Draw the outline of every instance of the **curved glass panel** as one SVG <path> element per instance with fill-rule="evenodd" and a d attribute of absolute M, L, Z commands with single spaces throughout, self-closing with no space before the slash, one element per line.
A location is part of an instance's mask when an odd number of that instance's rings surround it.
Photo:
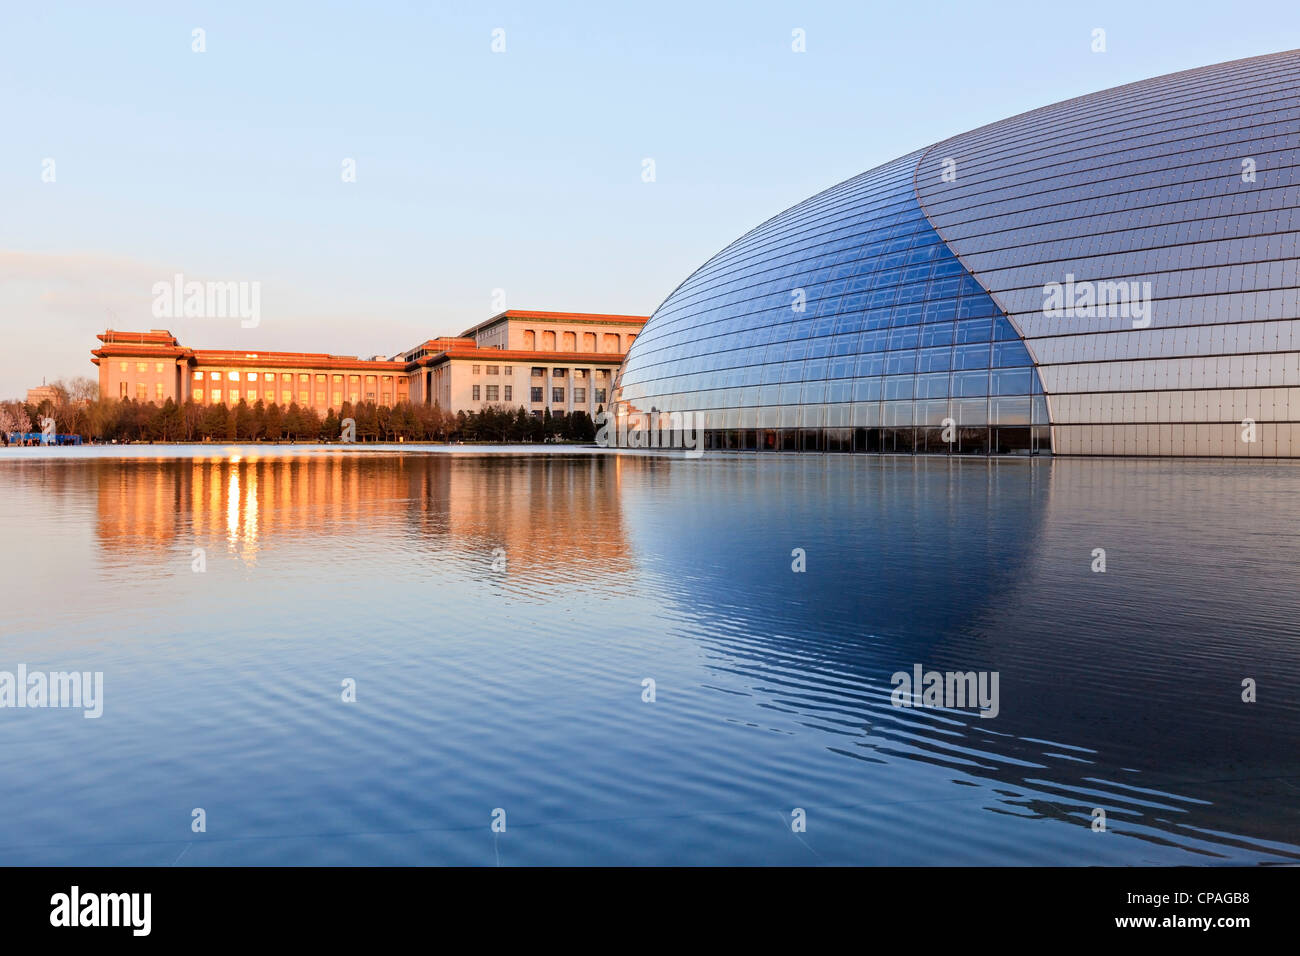
<path fill-rule="evenodd" d="M 684 412 L 703 417 L 707 448 L 952 453 L 1026 453 L 1048 449 L 1046 407 L 1032 362 L 1020 338 L 989 295 L 963 267 L 928 222 L 916 198 L 913 179 L 918 152 L 830 188 L 757 227 L 709 260 L 662 303 L 631 347 L 614 389 L 615 412 L 631 416 Z"/>

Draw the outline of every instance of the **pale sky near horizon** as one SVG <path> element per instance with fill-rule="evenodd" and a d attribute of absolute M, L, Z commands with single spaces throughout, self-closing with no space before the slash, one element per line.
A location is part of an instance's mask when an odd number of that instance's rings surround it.
<path fill-rule="evenodd" d="M 1041 105 L 1165 73 L 1300 46 L 1300 7 L 1270 1 L 1238 6 L 1204 2 L 931 4 L 794 2 L 610 4 L 242 3 L 21 4 L 0 1 L 0 398 L 19 397 L 40 380 L 91 374 L 96 332 L 167 327 L 189 347 L 392 354 L 433 336 L 458 332 L 492 315 L 497 288 L 510 308 L 648 314 L 696 267 L 746 230 L 825 187 L 935 141 Z M 188 279 L 260 282 L 261 322 L 244 329 L 238 319 L 157 319 L 151 314 L 152 286 L 180 272 Z M 1106 29 L 1106 53 L 1091 52 L 1093 28 Z M 790 49 L 795 28 L 806 31 L 806 53 Z M 356 182 L 342 182 L 343 160 L 356 160 Z M 495 28 L 505 29 L 505 53 L 491 51 Z M 204 29 L 205 53 L 192 52 L 194 28 Z M 641 179 L 645 158 L 655 162 L 655 182 Z M 54 182 L 41 179 L 53 159 Z"/>

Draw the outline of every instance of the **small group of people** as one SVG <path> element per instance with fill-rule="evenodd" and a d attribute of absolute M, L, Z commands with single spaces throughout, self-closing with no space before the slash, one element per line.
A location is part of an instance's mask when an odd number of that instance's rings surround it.
<path fill-rule="evenodd" d="M 58 435 L 48 436 L 38 432 L 18 432 L 6 433 L 0 432 L 0 443 L 4 446 L 30 446 L 82 444 L 82 439 L 77 435 Z"/>

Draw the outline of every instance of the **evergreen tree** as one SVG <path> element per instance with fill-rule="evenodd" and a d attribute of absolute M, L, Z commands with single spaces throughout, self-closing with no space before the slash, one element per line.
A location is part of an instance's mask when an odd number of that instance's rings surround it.
<path fill-rule="evenodd" d="M 318 427 L 316 437 L 321 440 L 328 441 L 336 441 L 340 439 L 342 434 L 340 418 L 335 415 L 333 408 L 330 408 L 325 418 Z M 348 404 L 344 403 L 344 408 L 350 410 Z"/>
<path fill-rule="evenodd" d="M 264 435 L 267 440 L 278 441 L 283 434 L 283 415 L 278 405 L 274 402 L 265 409 Z"/>
<path fill-rule="evenodd" d="M 232 439 L 239 441 L 248 441 L 252 439 L 253 424 L 252 411 L 245 400 L 241 398 L 233 411 L 233 426 L 229 431 Z"/>
<path fill-rule="evenodd" d="M 219 403 L 206 407 L 201 425 L 202 437 L 206 440 L 224 440 L 230 419 L 229 409 L 223 404 Z"/>

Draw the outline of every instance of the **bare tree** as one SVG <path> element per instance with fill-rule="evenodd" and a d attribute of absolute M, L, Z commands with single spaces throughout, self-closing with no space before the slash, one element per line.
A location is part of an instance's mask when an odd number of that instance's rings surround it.
<path fill-rule="evenodd" d="M 61 380 L 55 383 L 56 387 L 61 387 L 70 401 L 75 403 L 84 402 L 93 402 L 99 399 L 99 384 L 95 379 L 85 376 L 77 376 L 65 382 Z"/>
<path fill-rule="evenodd" d="M 49 401 L 52 409 L 67 404 L 70 398 L 67 384 L 61 378 L 49 383 L 49 387 L 55 391 L 55 398 L 52 400 L 44 400 L 40 403 L 43 407 Z"/>

